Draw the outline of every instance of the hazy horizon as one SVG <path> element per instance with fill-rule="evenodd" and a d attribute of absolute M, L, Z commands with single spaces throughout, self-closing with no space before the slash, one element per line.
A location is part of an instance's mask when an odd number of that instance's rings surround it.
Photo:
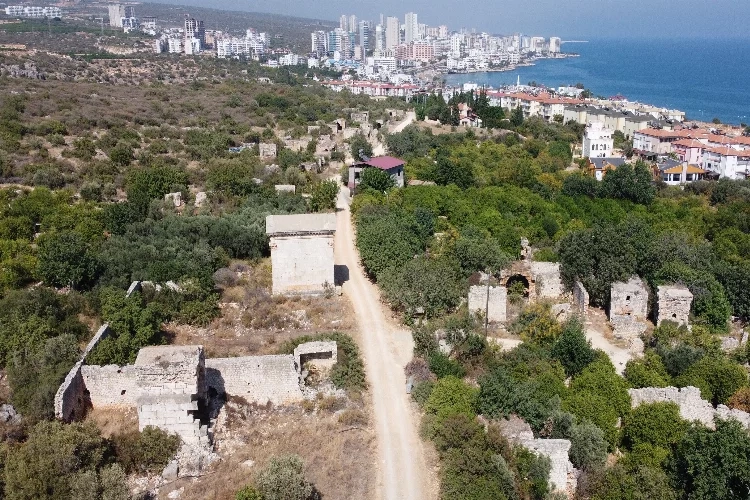
<path fill-rule="evenodd" d="M 550 0 L 529 0 L 525 2 L 498 0 L 490 4 L 477 0 L 466 0 L 456 9 L 456 3 L 443 0 L 414 0 L 408 3 L 393 0 L 371 1 L 367 0 L 357 1 L 330 0 L 326 1 L 286 0 L 272 3 L 256 0 L 220 0 L 210 5 L 198 0 L 161 0 L 157 3 L 278 14 L 337 22 L 341 14 L 356 15 L 358 19 L 378 21 L 381 13 L 385 16 L 396 16 L 403 22 L 405 12 L 417 12 L 420 22 L 434 26 L 445 24 L 452 30 L 464 28 L 500 34 L 520 32 L 524 34 L 573 38 L 750 38 L 746 23 L 750 16 L 750 2 L 738 2 L 734 0 L 682 0 L 632 0 L 628 2 L 609 0 L 568 0 L 561 9 L 561 2 Z"/>

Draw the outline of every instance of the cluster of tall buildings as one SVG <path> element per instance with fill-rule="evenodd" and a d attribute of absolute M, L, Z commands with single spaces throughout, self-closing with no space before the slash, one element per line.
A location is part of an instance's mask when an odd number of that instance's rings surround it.
<path fill-rule="evenodd" d="M 139 21 L 135 14 L 135 7 L 131 5 L 115 4 L 110 4 L 108 7 L 108 11 L 109 23 L 111 27 L 122 28 L 127 31 L 139 28 Z"/>
<path fill-rule="evenodd" d="M 432 28 L 418 22 L 418 14 L 409 11 L 404 17 L 403 24 L 398 17 L 388 17 L 380 16 L 380 22 L 376 23 L 368 20 L 358 20 L 355 15 L 342 15 L 339 22 L 339 27 L 329 32 L 321 31 L 313 32 L 311 36 L 311 51 L 319 57 L 329 54 L 338 59 L 348 59 L 363 60 L 369 55 L 391 57 L 395 57 L 397 48 L 402 45 L 406 46 L 408 53 L 411 45 L 425 40 L 436 39 L 442 34 L 446 38 L 448 31 L 447 26 Z M 426 47 L 416 52 L 429 51 L 429 43 L 421 43 Z"/>
<path fill-rule="evenodd" d="M 414 66 L 442 59 L 446 60 L 447 70 L 479 70 L 517 64 L 528 58 L 539 57 L 554 57 L 561 52 L 561 41 L 559 37 L 544 38 L 517 34 L 509 36 L 497 36 L 465 30 L 451 31 L 445 25 L 431 26 L 419 22 L 417 13 L 409 12 L 402 18 L 381 15 L 379 21 L 360 20 L 354 15 L 341 15 L 338 28 L 331 31 L 316 31 L 311 34 L 311 51 L 315 57 L 332 59 L 336 61 L 360 61 L 366 65 L 370 65 L 371 60 L 384 61 L 390 66 L 392 60 L 402 67 Z"/>
<path fill-rule="evenodd" d="M 207 47 L 206 38 L 206 33 L 203 21 L 190 17 L 186 13 L 184 21 L 184 27 L 181 29 L 174 29 L 165 31 L 159 39 L 155 40 L 154 48 L 156 53 L 166 52 L 173 53 L 182 53 L 190 55 L 199 53 Z"/>

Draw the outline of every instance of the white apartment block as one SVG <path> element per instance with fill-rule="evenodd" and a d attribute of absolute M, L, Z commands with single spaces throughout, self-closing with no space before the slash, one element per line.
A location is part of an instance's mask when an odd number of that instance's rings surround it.
<path fill-rule="evenodd" d="M 31 6 L 16 5 L 12 6 L 7 6 L 5 10 L 6 15 L 15 17 L 30 18 L 62 18 L 62 12 L 60 8 L 56 7 L 47 7 Z"/>
<path fill-rule="evenodd" d="M 603 122 L 590 122 L 586 128 L 583 141 L 583 156 L 590 158 L 603 158 L 612 156 L 613 145 L 612 130 L 605 128 Z"/>

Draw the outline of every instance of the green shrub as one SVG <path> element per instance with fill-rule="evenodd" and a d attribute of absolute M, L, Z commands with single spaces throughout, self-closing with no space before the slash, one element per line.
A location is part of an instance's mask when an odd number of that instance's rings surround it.
<path fill-rule="evenodd" d="M 413 388 L 412 387 L 411 397 L 420 407 L 424 407 L 428 400 L 431 393 L 434 388 L 435 382 L 429 381 L 425 381 L 415 384 Z"/>
<path fill-rule="evenodd" d="M 238 491 L 235 495 L 235 500 L 264 500 L 262 495 L 257 489 L 252 486 L 246 486 Z"/>
<path fill-rule="evenodd" d="M 472 388 L 458 378 L 451 376 L 447 376 L 437 381 L 424 407 L 425 413 L 434 415 L 440 419 L 453 415 L 462 414 L 472 417 L 476 415 L 475 411 L 475 407 L 477 395 L 477 390 Z"/>
<path fill-rule="evenodd" d="M 264 500 L 307 500 L 314 491 L 314 486 L 304 476 L 304 461 L 297 455 L 286 455 L 272 458 L 268 464 L 258 474 L 255 482 L 258 491 Z"/>
<path fill-rule="evenodd" d="M 623 445 L 630 450 L 641 444 L 647 444 L 664 448 L 668 448 L 676 444 L 683 436 L 687 428 L 687 423 L 681 419 L 678 405 L 674 403 L 659 402 L 648 404 L 643 404 L 634 409 L 623 419 L 622 438 Z"/>
<path fill-rule="evenodd" d="M 571 319 L 563 327 L 563 331 L 552 346 L 551 356 L 559 361 L 565 369 L 566 376 L 574 376 L 579 374 L 587 366 L 595 360 L 596 355 L 585 335 L 582 324 L 576 319 Z"/>
<path fill-rule="evenodd" d="M 141 432 L 131 432 L 124 434 L 115 435 L 112 439 L 118 463 L 122 466 L 126 473 L 130 474 L 134 473 L 139 474 L 147 473 L 152 474 L 158 473 L 163 470 L 178 450 L 180 443 L 180 438 L 176 435 L 169 434 L 162 430 L 152 426 L 148 426 Z"/>
<path fill-rule="evenodd" d="M 448 377 L 450 376 L 458 378 L 463 378 L 467 371 L 456 361 L 451 359 L 445 354 L 439 351 L 434 351 L 429 354 L 428 362 L 430 370 L 439 378 Z"/>

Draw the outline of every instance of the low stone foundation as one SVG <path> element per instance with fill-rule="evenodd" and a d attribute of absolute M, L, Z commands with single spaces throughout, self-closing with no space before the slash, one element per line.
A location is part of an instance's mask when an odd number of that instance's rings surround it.
<path fill-rule="evenodd" d="M 716 417 L 724 419 L 734 418 L 747 428 L 750 428 L 750 414 L 740 410 L 731 409 L 722 404 L 714 409 L 710 402 L 702 399 L 699 388 L 689 386 L 684 388 L 669 387 L 661 388 L 652 387 L 637 389 L 629 389 L 632 407 L 635 408 L 642 404 L 646 404 L 658 402 L 669 402 L 677 404 L 680 409 L 680 417 L 688 421 L 697 421 L 710 428 L 715 428 L 714 420 Z"/>

